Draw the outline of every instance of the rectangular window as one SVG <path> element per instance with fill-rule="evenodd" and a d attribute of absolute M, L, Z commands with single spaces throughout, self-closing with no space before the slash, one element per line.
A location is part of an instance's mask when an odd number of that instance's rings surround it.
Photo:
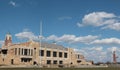
<path fill-rule="evenodd" d="M 32 59 L 33 58 L 21 58 L 21 62 L 30 62 Z"/>
<path fill-rule="evenodd" d="M 3 57 L 3 61 L 4 63 L 4 59 Z"/>
<path fill-rule="evenodd" d="M 80 58 L 79 54 L 78 56 L 78 60 Z"/>
<path fill-rule="evenodd" d="M 17 55 L 17 48 L 15 48 L 15 55 Z"/>
<path fill-rule="evenodd" d="M 22 49 L 22 56 L 23 54 L 23 47 Z"/>
<path fill-rule="evenodd" d="M 31 49 L 31 56 L 33 56 L 33 49 Z"/>
<path fill-rule="evenodd" d="M 27 55 L 27 49 L 24 49 L 24 55 Z"/>
<path fill-rule="evenodd" d="M 64 58 L 67 58 L 67 53 L 64 53 Z"/>
<path fill-rule="evenodd" d="M 54 59 L 53 64 L 57 64 L 57 60 L 55 60 Z"/>
<path fill-rule="evenodd" d="M 39 54 L 41 55 L 39 56 L 44 56 L 44 50 L 40 50 Z"/>
<path fill-rule="evenodd" d="M 62 52 L 59 52 L 59 57 L 62 57 Z"/>
<path fill-rule="evenodd" d="M 20 54 L 20 47 L 19 49 L 19 56 Z"/>
<path fill-rule="evenodd" d="M 59 64 L 63 64 L 63 61 L 59 61 Z"/>
<path fill-rule="evenodd" d="M 51 51 L 47 51 L 47 57 L 50 57 L 51 55 Z"/>
<path fill-rule="evenodd" d="M 53 57 L 57 57 L 57 52 L 55 51 L 53 51 Z"/>
<path fill-rule="evenodd" d="M 47 64 L 51 64 L 51 60 L 47 60 Z"/>
<path fill-rule="evenodd" d="M 30 55 L 30 48 L 29 50 L 29 57 Z"/>

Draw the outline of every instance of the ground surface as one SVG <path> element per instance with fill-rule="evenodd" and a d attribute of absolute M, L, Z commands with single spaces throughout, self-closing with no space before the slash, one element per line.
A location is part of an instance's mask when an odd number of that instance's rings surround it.
<path fill-rule="evenodd" d="M 110 68 L 0 68 L 0 70 L 120 70 L 120 68 L 116 67 L 112 68 L 108 67 Z"/>

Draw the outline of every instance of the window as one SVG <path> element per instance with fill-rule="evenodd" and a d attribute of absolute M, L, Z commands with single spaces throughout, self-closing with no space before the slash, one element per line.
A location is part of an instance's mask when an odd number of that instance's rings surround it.
<path fill-rule="evenodd" d="M 63 64 L 63 61 L 59 61 L 59 64 Z"/>
<path fill-rule="evenodd" d="M 77 60 L 77 63 L 81 63 L 81 60 Z"/>
<path fill-rule="evenodd" d="M 47 60 L 47 64 L 51 64 L 51 60 Z"/>
<path fill-rule="evenodd" d="M 55 60 L 54 59 L 53 64 L 57 64 L 57 60 Z"/>
<path fill-rule="evenodd" d="M 3 61 L 4 63 L 4 59 L 3 57 Z"/>
<path fill-rule="evenodd" d="M 78 60 L 80 58 L 79 54 L 78 56 Z"/>
<path fill-rule="evenodd" d="M 31 56 L 33 56 L 33 49 L 31 49 Z"/>
<path fill-rule="evenodd" d="M 3 49 L 2 52 L 2 54 L 6 55 L 8 50 L 7 49 Z"/>
<path fill-rule="evenodd" d="M 47 51 L 47 57 L 50 57 L 51 56 L 51 52 L 49 51 Z"/>
<path fill-rule="evenodd" d="M 17 48 L 15 48 L 15 55 L 17 55 Z"/>
<path fill-rule="evenodd" d="M 53 53 L 53 57 L 57 57 L 57 52 L 54 51 Z"/>
<path fill-rule="evenodd" d="M 64 53 L 64 58 L 67 58 L 67 53 Z"/>
<path fill-rule="evenodd" d="M 24 55 L 27 55 L 27 49 L 24 49 Z"/>
<path fill-rule="evenodd" d="M 21 62 L 30 62 L 32 59 L 33 58 L 21 58 Z"/>
<path fill-rule="evenodd" d="M 44 56 L 44 50 L 40 50 L 40 54 L 39 52 L 40 56 Z"/>
<path fill-rule="evenodd" d="M 59 52 L 59 57 L 62 57 L 62 52 Z"/>
<path fill-rule="evenodd" d="M 23 54 L 23 47 L 22 49 L 22 56 Z"/>
<path fill-rule="evenodd" d="M 19 56 L 20 54 L 20 47 L 19 49 Z"/>
<path fill-rule="evenodd" d="M 30 48 L 29 50 L 29 57 L 30 55 Z"/>

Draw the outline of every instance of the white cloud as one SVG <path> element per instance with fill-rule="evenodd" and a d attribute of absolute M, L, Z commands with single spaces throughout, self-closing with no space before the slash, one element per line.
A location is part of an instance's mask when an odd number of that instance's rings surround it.
<path fill-rule="evenodd" d="M 59 17 L 58 20 L 62 20 L 71 19 L 73 18 L 69 16 L 62 16 L 64 17 Z"/>
<path fill-rule="evenodd" d="M 120 30 L 120 23 L 118 19 L 119 19 L 119 16 L 116 16 L 116 15 L 112 13 L 102 12 L 92 12 L 94 13 L 90 13 L 84 16 L 82 20 L 82 23 L 77 23 L 78 28 L 79 27 L 86 26 L 90 26 L 101 27 L 101 29 L 107 29 Z"/>
<path fill-rule="evenodd" d="M 54 35 L 52 35 L 46 38 L 46 40 L 51 40 L 59 42 L 63 42 L 72 43 L 86 43 L 87 44 L 92 41 L 98 38 L 100 36 L 94 36 L 90 35 L 86 36 L 81 36 L 77 37 L 74 35 L 65 35 L 67 34 L 64 35 L 60 37 L 58 37 Z"/>
<path fill-rule="evenodd" d="M 109 47 L 111 48 L 107 48 L 107 50 L 112 52 L 115 51 L 116 51 L 120 48 L 116 47 Z"/>
<path fill-rule="evenodd" d="M 9 4 L 14 7 L 15 7 L 19 6 L 15 3 L 17 2 L 11 1 L 10 0 Z"/>
<path fill-rule="evenodd" d="M 99 47 L 92 47 L 91 50 L 102 51 L 103 49 L 103 47 L 101 46 Z"/>
<path fill-rule="evenodd" d="M 78 27 L 83 27 L 84 25 L 79 23 L 78 21 L 77 24 Z"/>
<path fill-rule="evenodd" d="M 84 47 L 80 49 L 77 49 L 77 53 L 78 52 L 84 55 L 87 60 L 93 60 L 95 62 L 108 62 L 106 61 L 112 62 L 112 51 L 113 49 L 117 49 L 116 51 L 116 55 L 119 56 L 120 56 L 119 52 L 120 54 L 120 51 L 118 49 L 120 49 L 119 47 L 107 47 L 106 49 L 101 46 L 94 46 L 92 47 Z M 119 62 L 120 57 L 118 60 Z"/>
<path fill-rule="evenodd" d="M 34 35 L 35 34 L 29 31 L 24 31 L 16 34 L 15 35 L 16 37 L 20 39 L 21 39 L 34 40 L 39 40 L 38 36 Z"/>
<path fill-rule="evenodd" d="M 119 23 L 115 23 L 104 27 L 101 29 L 111 29 L 115 30 L 120 31 L 120 21 Z"/>
<path fill-rule="evenodd" d="M 104 45 L 102 44 L 107 45 L 105 44 L 110 45 L 120 45 L 120 39 L 116 38 L 105 38 L 107 39 L 95 40 L 90 43 L 93 44 L 97 44 Z"/>
<path fill-rule="evenodd" d="M 108 21 L 103 19 L 108 19 L 116 17 L 115 16 L 115 15 L 111 13 L 101 12 L 95 12 L 85 15 L 83 19 L 82 18 L 83 24 L 87 25 L 100 26 L 105 25 L 103 24 L 108 24 L 110 23 L 106 23 L 104 22 Z"/>
<path fill-rule="evenodd" d="M 106 59 L 108 55 L 107 52 L 108 51 L 104 51 L 102 46 L 96 46 L 92 47 L 84 47 L 76 51 L 79 52 L 85 56 L 85 59 L 89 60 L 93 60 L 95 62 L 102 62 L 103 60 L 103 62 L 107 60 L 109 61 L 110 60 Z"/>

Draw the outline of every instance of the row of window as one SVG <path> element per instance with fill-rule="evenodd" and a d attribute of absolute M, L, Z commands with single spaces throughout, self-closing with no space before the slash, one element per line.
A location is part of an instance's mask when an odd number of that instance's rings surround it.
<path fill-rule="evenodd" d="M 21 58 L 21 62 L 29 62 L 33 59 L 30 58 Z M 53 60 L 53 64 L 63 64 L 63 61 L 62 60 L 58 61 L 57 60 Z M 45 64 L 52 64 L 52 60 L 47 60 L 47 63 Z"/>
<path fill-rule="evenodd" d="M 58 61 L 57 60 L 53 60 L 53 65 L 54 64 L 63 64 L 63 61 L 62 60 Z M 51 64 L 52 62 L 51 60 L 47 60 L 47 64 Z"/>
<path fill-rule="evenodd" d="M 28 62 L 32 61 L 32 58 L 21 58 L 21 62 Z"/>
<path fill-rule="evenodd" d="M 15 55 L 27 55 L 25 56 L 29 55 L 27 56 L 33 56 L 33 49 L 29 49 L 17 48 L 19 49 L 15 48 Z"/>
<path fill-rule="evenodd" d="M 68 55 L 65 51 L 64 53 L 62 52 L 58 52 L 59 55 L 57 56 L 57 51 L 53 51 L 52 54 L 53 52 L 53 57 L 59 57 L 63 57 L 63 54 L 65 59 L 66 57 L 67 59 Z M 51 57 L 51 51 L 46 51 L 46 55 L 47 57 Z M 42 50 L 39 52 L 41 53 L 40 56 L 46 56 L 44 55 L 45 51 L 43 50 Z"/>
<path fill-rule="evenodd" d="M 15 48 L 15 55 L 22 55 L 29 56 L 33 56 L 33 49 L 27 49 L 19 48 Z M 52 52 L 47 50 L 46 53 L 47 58 L 48 57 L 52 57 L 51 56 L 56 57 L 60 57 L 63 58 L 61 57 L 67 58 L 68 56 L 69 55 L 65 52 L 60 52 L 54 51 Z M 39 53 L 40 56 L 45 56 L 44 54 L 45 52 L 46 51 L 43 50 L 39 51 Z M 50 54 L 53 53 L 53 55 Z M 41 53 L 41 54 L 40 55 L 40 53 Z M 57 56 L 57 54 L 58 54 L 58 55 Z"/>

